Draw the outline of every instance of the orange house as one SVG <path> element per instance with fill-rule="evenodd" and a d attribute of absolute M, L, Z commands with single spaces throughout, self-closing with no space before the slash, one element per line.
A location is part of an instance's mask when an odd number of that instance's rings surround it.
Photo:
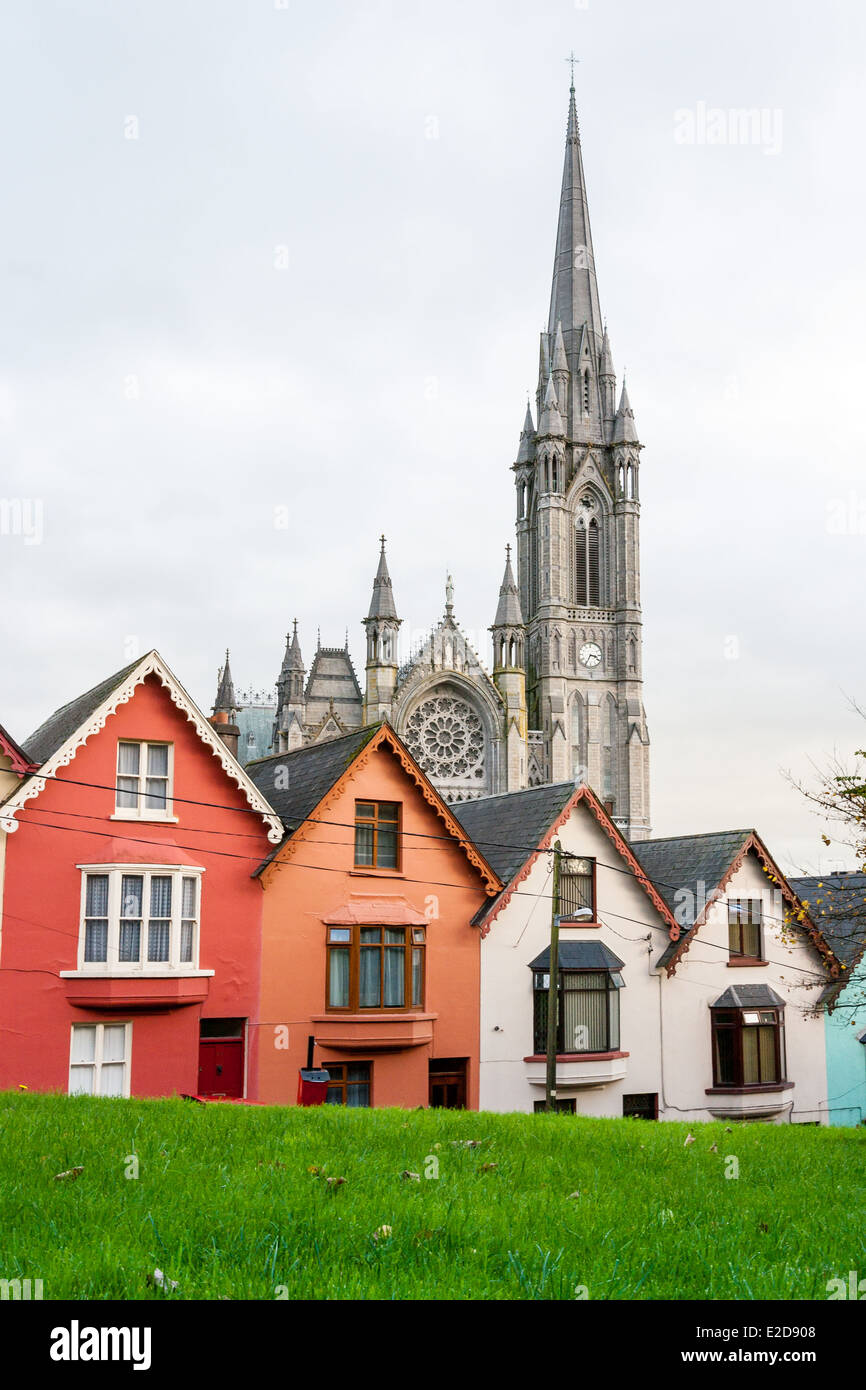
<path fill-rule="evenodd" d="M 258 1100 L 284 1104 L 296 1101 L 299 1069 L 306 1065 L 309 1038 L 315 1039 L 315 1065 L 329 1071 L 328 1103 L 378 1106 L 478 1106 L 480 934 L 472 918 L 502 884 L 388 724 L 382 723 L 339 738 L 252 763 L 246 771 L 286 826 L 286 837 L 257 870 L 264 890 Z"/>

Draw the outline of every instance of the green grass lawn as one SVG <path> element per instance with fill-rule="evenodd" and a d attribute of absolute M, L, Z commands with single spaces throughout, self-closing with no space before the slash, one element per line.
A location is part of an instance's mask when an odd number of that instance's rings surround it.
<path fill-rule="evenodd" d="M 45 1299 L 275 1299 L 442 1299 L 573 1299 L 580 1285 L 589 1299 L 825 1299 L 827 1280 L 866 1270 L 866 1130 L 692 1124 L 695 1143 L 683 1145 L 690 1127 L 684 1124 L 441 1111 L 263 1108 L 7 1093 L 0 1095 L 0 1278 L 42 1278 Z M 156 1267 L 179 1286 L 175 1292 L 147 1282 Z M 54 1175 L 81 1166 L 81 1176 L 57 1181 Z"/>

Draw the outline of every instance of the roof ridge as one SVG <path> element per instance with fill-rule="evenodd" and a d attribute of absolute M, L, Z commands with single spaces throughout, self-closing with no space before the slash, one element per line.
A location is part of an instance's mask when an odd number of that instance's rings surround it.
<path fill-rule="evenodd" d="M 244 766 L 248 767 L 259 766 L 268 762 L 281 762 L 288 758 L 292 758 L 316 749 L 333 746 L 350 739 L 357 739 L 362 735 L 371 735 L 387 721 L 380 720 L 375 723 L 361 726 L 335 738 L 307 744 L 284 753 L 272 754 L 262 758 L 252 760 Z"/>
<path fill-rule="evenodd" d="M 754 828 L 738 828 L 738 829 L 709 832 L 700 832 L 693 834 L 684 834 L 675 836 L 655 837 L 645 840 L 633 842 L 633 847 L 638 849 L 648 845 L 667 843 L 674 841 L 681 841 L 737 835 L 746 836 L 758 833 Z"/>

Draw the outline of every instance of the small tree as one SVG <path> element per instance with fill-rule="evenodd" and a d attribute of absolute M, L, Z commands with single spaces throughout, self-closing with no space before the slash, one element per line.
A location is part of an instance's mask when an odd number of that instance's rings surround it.
<path fill-rule="evenodd" d="M 810 787 L 786 773 L 787 779 L 810 804 L 816 814 L 841 831 L 832 836 L 823 831 L 820 838 L 826 847 L 836 844 L 853 849 L 859 872 L 866 873 L 866 750 L 855 751 L 853 766 L 846 766 L 835 755 L 825 769 L 816 768 L 817 779 Z M 811 921 L 821 930 L 823 919 L 842 918 L 849 923 L 845 946 L 842 979 L 862 955 L 866 944 L 866 886 L 852 889 L 845 877 L 830 873 L 814 875 L 816 883 L 808 902 L 804 901 L 805 913 L 786 911 L 786 924 L 794 928 L 807 912 Z M 866 1004 L 866 981 L 861 979 L 834 1008 L 835 1015 L 854 1025 L 861 1007 Z M 855 704 L 856 711 L 864 717 L 864 712 Z"/>

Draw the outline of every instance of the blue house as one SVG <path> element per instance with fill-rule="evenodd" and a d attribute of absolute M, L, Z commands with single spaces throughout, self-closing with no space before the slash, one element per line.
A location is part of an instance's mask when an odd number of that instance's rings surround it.
<path fill-rule="evenodd" d="M 850 1126 L 866 1123 L 866 873 L 840 872 L 805 878 L 793 878 L 788 881 L 838 959 L 846 968 L 843 978 L 826 987 L 822 995 L 825 1013 L 829 1124 Z"/>

